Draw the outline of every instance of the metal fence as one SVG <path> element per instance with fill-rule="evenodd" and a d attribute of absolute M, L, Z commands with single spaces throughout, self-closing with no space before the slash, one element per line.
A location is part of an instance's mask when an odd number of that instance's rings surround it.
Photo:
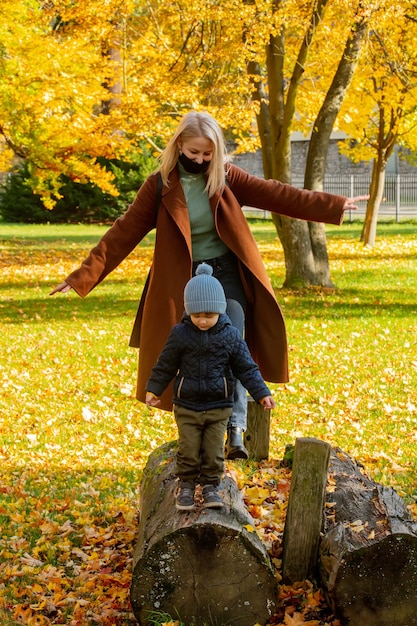
<path fill-rule="evenodd" d="M 384 196 L 379 211 L 379 218 L 399 221 L 417 218 L 417 175 L 413 174 L 393 175 L 387 174 L 385 179 Z M 325 176 L 324 191 L 344 196 L 351 197 L 368 194 L 371 180 L 370 175 L 358 174 L 351 175 L 339 175 Z M 363 219 L 366 211 L 366 202 L 360 202 L 356 211 L 349 211 L 346 217 L 351 221 L 355 219 Z M 245 207 L 245 214 L 260 218 L 270 218 L 269 212 Z M 303 179 L 294 178 L 292 184 L 297 187 L 303 187 Z"/>

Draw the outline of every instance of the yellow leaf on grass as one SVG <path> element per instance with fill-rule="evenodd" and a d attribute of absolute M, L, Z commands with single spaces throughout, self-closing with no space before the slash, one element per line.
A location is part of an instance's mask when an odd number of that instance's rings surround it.
<path fill-rule="evenodd" d="M 43 535 L 44 534 L 54 534 L 58 532 L 59 526 L 57 523 L 49 521 L 44 521 L 39 527 Z"/>

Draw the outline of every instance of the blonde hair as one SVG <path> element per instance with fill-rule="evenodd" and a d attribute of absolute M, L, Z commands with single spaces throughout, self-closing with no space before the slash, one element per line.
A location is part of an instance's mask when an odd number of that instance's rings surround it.
<path fill-rule="evenodd" d="M 164 185 L 168 185 L 170 172 L 176 166 L 180 152 L 178 144 L 179 137 L 184 140 L 196 137 L 203 137 L 210 140 L 213 145 L 213 155 L 207 172 L 208 176 L 206 188 L 209 197 L 213 196 L 217 191 L 223 191 L 225 184 L 225 173 L 224 164 L 228 159 L 223 133 L 217 121 L 207 113 L 194 111 L 190 111 L 181 119 L 173 136 L 170 140 L 161 154 L 160 159 L 161 163 L 158 170 L 161 174 L 162 180 Z"/>

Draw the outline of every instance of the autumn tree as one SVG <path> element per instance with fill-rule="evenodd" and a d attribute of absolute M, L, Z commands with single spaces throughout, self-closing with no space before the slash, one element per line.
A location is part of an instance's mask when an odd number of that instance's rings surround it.
<path fill-rule="evenodd" d="M 368 12 L 364 11 L 362 1 L 353 5 L 345 0 L 320 0 L 313 4 L 280 0 L 276 2 L 224 2 L 220 11 L 218 5 L 197 3 L 184 10 L 186 2 L 179 2 L 168 6 L 153 4 L 152 13 L 158 33 L 148 21 L 147 42 L 144 57 L 151 63 L 161 41 L 165 42 L 166 53 L 159 61 L 159 87 L 165 94 L 166 84 L 170 84 L 177 110 L 186 91 L 192 107 L 209 109 L 225 128 L 230 128 L 241 149 L 251 147 L 253 104 L 257 123 L 257 138 L 261 145 L 265 177 L 291 183 L 291 133 L 297 126 L 297 96 L 304 88 L 304 107 L 316 113 L 337 68 L 335 49 L 343 59 L 338 74 L 338 108 L 343 100 L 340 85 L 344 85 L 344 95 L 360 53 L 360 44 L 366 30 Z M 323 229 L 301 222 L 273 216 L 284 250 L 287 270 L 286 285 L 322 284 L 329 285 L 329 274 Z M 331 128 L 337 113 L 333 100 L 333 110 L 328 106 L 327 117 L 333 121 L 326 129 Z M 245 81 L 243 72 L 245 65 L 249 82 Z M 325 80 L 317 78 L 317 66 Z M 167 67 L 165 56 L 173 60 Z M 342 43 L 347 40 L 345 53 Z M 310 97 L 305 96 L 306 89 L 310 92 Z"/>
<path fill-rule="evenodd" d="M 30 170 L 32 188 L 43 197 L 46 206 L 52 207 L 61 187 L 60 175 L 64 173 L 76 182 L 92 182 L 108 192 L 116 194 L 111 174 L 98 164 L 98 157 L 112 158 L 129 150 L 129 143 L 126 137 L 116 132 L 119 126 L 119 111 L 113 110 L 107 115 L 98 115 L 98 109 L 109 97 L 108 85 L 114 74 L 114 61 L 102 54 L 104 42 L 113 34 L 112 16 L 119 7 L 114 0 L 100 4 L 100 13 L 89 3 L 83 3 L 83 20 L 78 19 L 70 5 L 61 8 L 57 3 L 42 3 L 37 0 L 23 0 L 17 3 L 12 0 L 6 0 L 0 4 L 0 132 L 3 139 L 1 158 L 2 170 L 6 169 L 12 156 L 25 160 Z"/>
<path fill-rule="evenodd" d="M 386 166 L 396 144 L 402 145 L 415 150 L 417 143 L 417 62 L 415 43 L 417 32 L 417 6 L 412 2 L 402 2 L 400 6 L 395 6 L 395 13 L 388 10 L 371 31 L 366 51 L 366 62 L 360 70 L 353 86 L 351 106 L 344 114 L 341 125 L 355 141 L 345 144 L 341 149 L 355 160 L 373 158 L 373 163 L 370 192 L 361 238 L 364 244 L 372 247 L 375 243 L 379 208 L 383 200 Z"/>
<path fill-rule="evenodd" d="M 154 0 L 110 0 L 105 3 L 69 3 L 65 0 L 4 2 L 1 6 L 2 63 L 0 67 L 0 130 L 9 148 L 31 166 L 33 187 L 50 207 L 58 194 L 62 172 L 76 181 L 88 181 L 117 194 L 109 173 L 99 166 L 98 157 L 122 157 L 145 139 L 158 151 L 180 118 L 189 108 L 204 109 L 214 115 L 241 152 L 262 147 L 264 175 L 290 183 L 291 133 L 297 128 L 321 137 L 319 160 L 315 151 L 310 163 L 323 163 L 329 133 L 358 58 L 369 15 L 384 4 L 384 0 L 318 0 L 313 3 L 296 0 L 226 0 L 219 2 L 181 0 L 165 3 Z M 276 217 L 275 221 L 284 249 L 287 267 L 286 284 L 329 284 L 324 240 L 317 227 Z M 306 186 L 319 187 L 322 176 L 316 168 L 313 180 L 306 176 Z"/>
<path fill-rule="evenodd" d="M 260 104 L 258 119 L 263 150 L 265 175 L 287 182 L 291 182 L 291 133 L 296 122 L 294 118 L 303 108 L 303 104 L 297 107 L 299 92 L 304 100 L 304 117 L 310 120 L 304 130 L 311 131 L 311 139 L 305 175 L 305 188 L 323 190 L 326 156 L 331 133 L 338 113 L 357 65 L 373 8 L 366 0 L 348 4 L 319 0 L 313 6 L 310 14 L 306 11 L 307 27 L 299 35 L 300 42 L 297 55 L 292 60 L 286 49 L 287 39 L 294 39 L 294 33 L 284 19 L 277 35 L 271 34 L 267 47 L 266 77 L 263 81 L 261 67 L 252 63 L 249 67 L 254 85 L 254 97 Z M 306 223 L 275 215 L 273 219 L 285 253 L 286 267 L 285 286 L 308 285 L 333 286 L 330 276 L 324 226 L 316 223 Z M 326 64 L 317 49 L 334 58 L 329 47 L 328 28 L 337 21 L 343 28 L 336 28 L 330 42 L 334 49 L 336 31 L 341 41 L 345 41 L 345 49 L 341 50 L 339 63 Z M 325 78 L 321 80 L 307 69 L 310 62 L 314 66 L 320 63 Z M 306 87 L 309 92 L 310 104 L 306 106 Z M 314 111 L 319 112 L 314 122 Z M 268 96 L 265 87 L 263 83 L 268 84 Z M 292 70 L 288 76 L 288 63 Z M 316 106 L 311 107 L 311 99 Z M 320 99 L 324 100 L 320 108 Z"/>

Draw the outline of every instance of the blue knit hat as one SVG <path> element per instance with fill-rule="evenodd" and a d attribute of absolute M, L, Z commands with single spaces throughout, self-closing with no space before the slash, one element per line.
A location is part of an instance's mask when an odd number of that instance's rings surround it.
<path fill-rule="evenodd" d="M 213 270 L 211 266 L 205 263 L 201 263 L 197 268 L 194 277 L 190 279 L 185 288 L 184 293 L 184 306 L 187 314 L 190 315 L 200 313 L 225 313 L 226 309 L 226 297 L 222 285 L 217 279 L 212 276 Z"/>

